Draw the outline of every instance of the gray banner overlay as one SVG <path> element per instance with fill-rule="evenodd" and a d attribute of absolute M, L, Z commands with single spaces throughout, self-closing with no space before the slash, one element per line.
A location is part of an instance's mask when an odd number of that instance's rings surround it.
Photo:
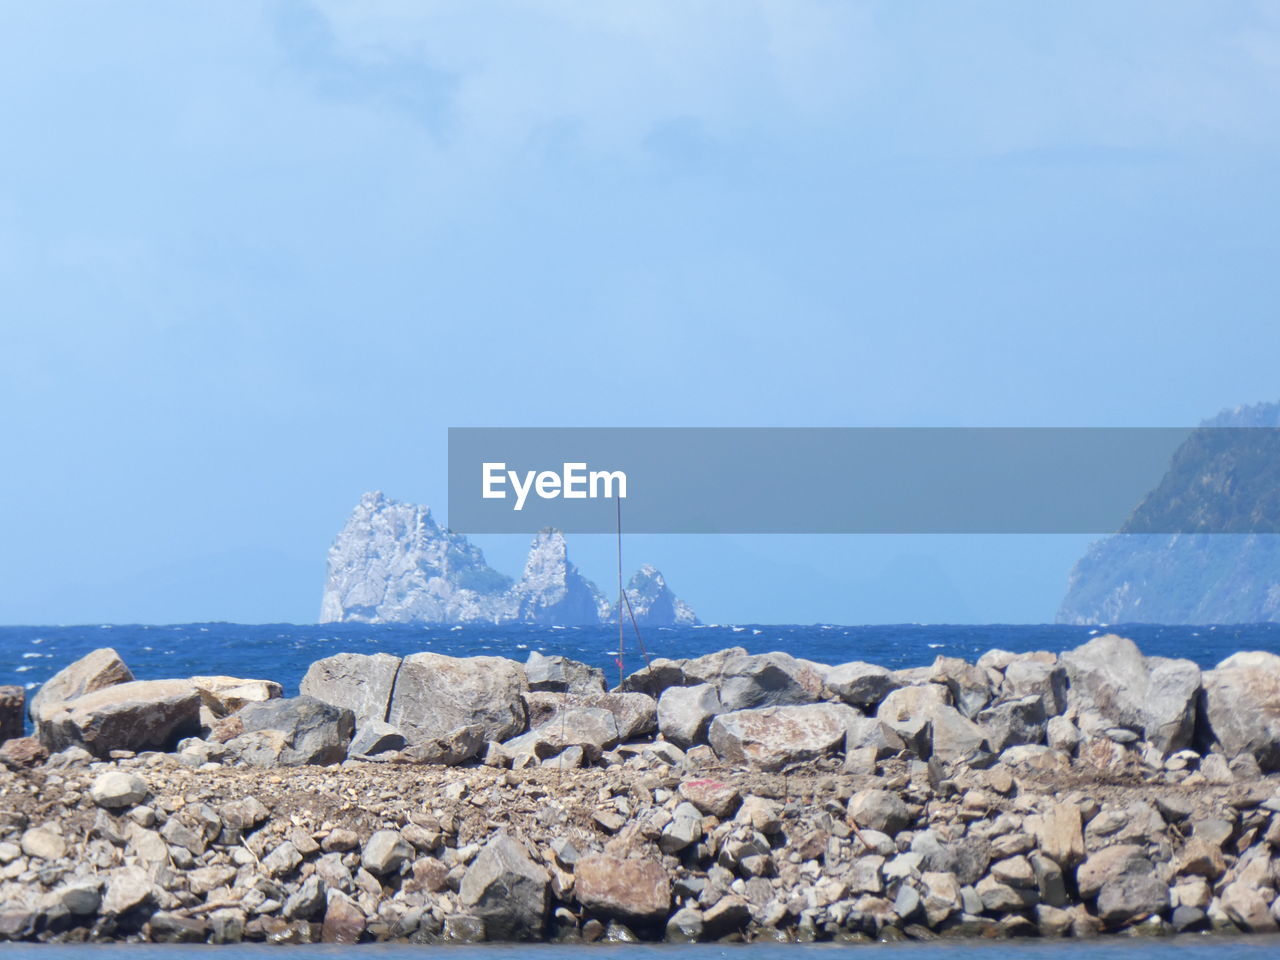
<path fill-rule="evenodd" d="M 633 533 L 1280 533 L 1280 429 L 1260 428 L 455 428 L 449 430 L 449 526 L 459 533 L 531 533 L 548 526 L 572 533 L 613 533 L 619 493 L 624 531 Z"/>

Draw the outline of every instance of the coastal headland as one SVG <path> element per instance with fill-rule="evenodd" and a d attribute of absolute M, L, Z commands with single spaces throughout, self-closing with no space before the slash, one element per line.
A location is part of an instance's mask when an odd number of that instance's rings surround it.
<path fill-rule="evenodd" d="M 1106 635 L 1062 654 L 989 652 L 973 663 L 941 656 L 930 666 L 896 671 L 861 662 L 832 665 L 732 648 L 692 660 L 654 660 L 610 692 L 600 671 L 561 657 L 506 658 L 340 654 L 312 663 L 295 698 L 271 680 L 229 677 L 136 680 L 118 653 L 105 647 L 62 669 L 27 702 L 21 687 L 0 692 L 0 940 L 193 942 L 832 941 L 1276 932 L 1280 913 L 1280 656 L 1240 652 L 1209 671 L 1187 661 L 1145 656 L 1129 639 Z"/>

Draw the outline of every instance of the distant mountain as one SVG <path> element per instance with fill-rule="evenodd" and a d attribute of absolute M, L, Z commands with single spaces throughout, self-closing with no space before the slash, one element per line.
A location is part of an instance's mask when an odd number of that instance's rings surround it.
<path fill-rule="evenodd" d="M 1057 622 L 1079 624 L 1136 622 L 1182 624 L 1242 623 L 1280 621 L 1280 535 L 1267 533 L 1196 533 L 1200 530 L 1280 529 L 1280 462 L 1275 435 L 1195 430 L 1174 455 L 1163 479 L 1141 502 L 1117 534 L 1092 544 L 1071 573 L 1068 590 L 1057 616 Z M 1202 423 L 1202 427 L 1280 427 L 1280 404 L 1265 403 L 1230 410 Z M 1189 531 L 1175 534 L 1152 532 L 1173 529 Z"/>
<path fill-rule="evenodd" d="M 556 530 L 543 530 L 534 537 L 521 579 L 517 582 L 487 565 L 482 551 L 465 538 L 436 524 L 429 508 L 386 498 L 380 491 L 364 494 L 331 548 L 319 622 L 520 623 L 582 625 L 615 622 L 617 614 L 608 598 L 570 562 L 564 536 Z M 692 608 L 671 593 L 661 573 L 647 564 L 632 577 L 626 593 L 640 625 L 697 624 Z"/>

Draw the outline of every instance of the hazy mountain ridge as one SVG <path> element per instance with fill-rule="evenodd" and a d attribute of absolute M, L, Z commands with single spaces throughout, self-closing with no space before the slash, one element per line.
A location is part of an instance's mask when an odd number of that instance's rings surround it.
<path fill-rule="evenodd" d="M 1194 431 L 1175 453 L 1161 482 L 1137 506 L 1118 534 L 1093 543 L 1072 570 L 1067 593 L 1057 615 L 1058 622 L 1079 624 L 1137 622 L 1183 624 L 1280 622 L 1280 534 L 1243 532 L 1263 528 L 1280 530 L 1280 468 L 1276 434 L 1227 434 L 1203 429 Z M 1280 427 L 1280 404 L 1262 403 L 1228 410 L 1203 422 L 1200 427 Z M 1153 533 L 1168 529 L 1241 531 L 1222 533 Z"/>
<path fill-rule="evenodd" d="M 569 558 L 566 541 L 560 532 L 546 529 L 535 536 L 521 577 L 518 582 L 487 565 L 481 549 L 436 522 L 428 507 L 392 500 L 378 491 L 364 494 L 331 547 L 319 622 L 526 623 L 565 625 L 601 624 L 615 621 L 614 606 L 597 586 L 581 574 Z M 671 592 L 660 572 L 646 564 L 632 578 L 626 592 L 639 623 L 653 625 L 697 623 L 693 610 Z"/>

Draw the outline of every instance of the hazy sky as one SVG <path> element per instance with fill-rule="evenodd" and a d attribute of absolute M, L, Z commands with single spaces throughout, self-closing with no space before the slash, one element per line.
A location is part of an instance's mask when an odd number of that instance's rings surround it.
<path fill-rule="evenodd" d="M 445 430 L 453 425 L 1185 425 L 1237 403 L 1279 398 L 1280 4 L 1258 2 L 720 0 L 190 3 L 43 1 L 0 5 L 0 412 L 0 622 L 314 620 L 328 545 L 362 491 L 373 489 L 445 510 Z M 1051 618 L 1084 538 L 777 538 L 637 538 L 627 544 L 628 566 L 652 559 L 708 621 L 1044 620 Z M 613 555 L 605 537 L 570 542 L 586 573 L 607 582 Z M 518 573 L 524 539 L 483 538 L 492 563 Z"/>

